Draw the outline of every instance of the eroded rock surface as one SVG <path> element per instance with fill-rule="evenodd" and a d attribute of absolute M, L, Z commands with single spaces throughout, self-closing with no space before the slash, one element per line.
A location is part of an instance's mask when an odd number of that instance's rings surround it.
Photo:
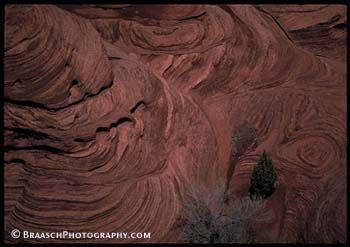
<path fill-rule="evenodd" d="M 247 121 L 255 126 L 258 132 L 258 143 L 244 152 L 235 165 L 229 188 L 229 197 L 247 195 L 251 174 L 258 155 L 264 150 L 270 153 L 275 164 L 278 180 L 276 191 L 267 201 L 268 208 L 273 210 L 274 219 L 264 224 L 256 224 L 257 240 L 267 241 L 277 238 L 294 242 L 300 238 L 316 242 L 345 242 L 346 150 L 346 107 L 345 50 L 345 6 L 312 6 L 184 5 L 57 5 L 8 5 L 5 10 L 5 165 L 5 219 L 6 241 L 14 242 L 9 233 L 14 229 L 37 231 L 151 232 L 151 239 L 91 239 L 85 241 L 138 242 L 182 242 L 178 221 L 181 216 L 181 203 L 189 185 L 197 182 L 209 188 L 231 171 L 231 138 L 234 128 Z M 30 242 L 58 242 L 54 239 L 37 239 Z M 70 242 L 79 240 L 58 240 Z"/>

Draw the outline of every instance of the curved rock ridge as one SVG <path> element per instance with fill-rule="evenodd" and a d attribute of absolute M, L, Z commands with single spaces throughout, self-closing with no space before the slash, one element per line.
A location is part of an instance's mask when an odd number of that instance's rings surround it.
<path fill-rule="evenodd" d="M 288 32 L 292 39 L 299 45 L 319 56 L 329 58 L 333 62 L 343 63 L 343 69 L 345 72 L 346 56 L 346 9 L 344 5 L 305 5 L 301 6 L 297 5 L 287 5 L 283 6 L 273 5 L 263 5 L 261 10 L 264 10 L 276 18 L 286 32 Z"/>
<path fill-rule="evenodd" d="M 169 230 L 175 220 L 178 211 L 177 190 L 183 187 L 188 179 L 211 177 L 208 173 L 214 165 L 215 151 L 203 153 L 199 152 L 203 146 L 215 146 L 215 140 L 206 117 L 192 100 L 171 90 L 164 80 L 159 78 L 144 66 L 132 58 L 115 59 L 119 52 L 103 46 L 99 39 L 93 51 L 109 62 L 108 66 L 111 70 L 99 71 L 92 67 L 96 73 L 113 73 L 112 85 L 94 96 L 84 98 L 81 102 L 58 109 L 49 109 L 10 101 L 5 105 L 6 141 L 6 180 L 5 184 L 7 229 L 28 229 L 35 231 L 61 230 L 80 231 L 152 232 L 152 241 L 159 241 Z M 41 18 L 49 18 L 50 13 L 55 13 L 63 18 L 70 15 L 55 7 L 34 6 L 32 11 L 39 11 Z M 89 26 L 91 24 L 75 16 L 76 24 Z M 89 58 L 83 50 L 76 50 L 76 57 Z M 14 60 L 10 69 L 16 70 L 18 61 Z M 92 41 L 96 32 L 92 32 L 92 36 L 85 39 Z M 11 16 L 13 11 L 21 11 L 15 8 L 8 12 Z M 43 102 L 51 100 L 41 97 Z M 11 77 L 10 73 L 6 71 L 6 76 Z M 201 136 L 203 129 L 207 133 Z M 192 153 L 198 153 L 193 159 Z M 65 34 L 58 32 L 57 36 Z M 186 139 L 191 134 L 192 139 Z"/>
<path fill-rule="evenodd" d="M 6 53 L 5 66 L 5 99 L 15 103 L 30 104 L 46 109 L 52 109 L 63 108 L 79 102 L 84 98 L 95 95 L 112 84 L 113 75 L 98 34 L 91 24 L 79 21 L 78 17 L 60 9 L 49 6 L 23 6 L 8 7 L 6 11 L 5 26 L 5 49 Z M 89 37 L 86 37 L 85 33 L 89 33 Z M 90 69 L 94 68 L 95 72 Z"/>
<path fill-rule="evenodd" d="M 196 183 L 210 189 L 234 170 L 228 189 L 229 202 L 234 203 L 233 198 L 247 196 L 251 174 L 259 154 L 266 150 L 274 161 L 278 178 L 274 194 L 266 200 L 266 210 L 272 210 L 274 219 L 263 223 L 250 222 L 257 233 L 257 241 L 270 241 L 345 242 L 346 148 L 346 80 L 343 68 L 345 47 L 343 30 L 335 26 L 346 22 L 344 6 L 335 6 L 160 5 L 7 5 L 5 11 L 5 104 L 4 108 L 5 128 L 5 240 L 10 242 L 182 242 L 180 221 L 182 212 L 181 205 L 191 185 Z M 118 232 L 151 232 L 151 239 L 46 239 L 14 240 L 9 233 L 14 229 L 35 231 Z M 249 147 L 233 164 L 231 157 L 231 136 L 235 128 L 246 121 L 254 125 L 258 133 L 257 145 Z M 310 13 L 316 18 L 310 18 L 304 13 Z M 310 46 L 318 36 L 320 41 Z"/>

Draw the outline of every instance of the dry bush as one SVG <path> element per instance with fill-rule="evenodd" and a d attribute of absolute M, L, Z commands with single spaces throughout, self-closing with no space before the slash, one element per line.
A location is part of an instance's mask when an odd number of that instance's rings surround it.
<path fill-rule="evenodd" d="M 227 205 L 224 201 L 224 183 L 211 190 L 205 189 L 198 187 L 192 187 L 190 192 L 186 200 L 183 205 L 184 212 L 183 215 L 182 227 L 184 240 L 191 243 L 248 243 L 254 241 L 254 234 L 248 226 L 249 221 L 253 216 L 255 221 L 260 220 L 264 221 L 270 216 L 266 215 L 262 215 L 258 218 L 254 217 L 255 213 L 265 205 L 262 201 L 252 201 L 248 198 L 238 199 L 233 200 L 233 205 Z"/>
<path fill-rule="evenodd" d="M 231 142 L 232 146 L 232 156 L 235 157 L 242 155 L 251 145 L 256 145 L 258 137 L 257 129 L 255 127 L 252 123 L 245 121 L 237 127 L 235 129 L 233 133 Z"/>

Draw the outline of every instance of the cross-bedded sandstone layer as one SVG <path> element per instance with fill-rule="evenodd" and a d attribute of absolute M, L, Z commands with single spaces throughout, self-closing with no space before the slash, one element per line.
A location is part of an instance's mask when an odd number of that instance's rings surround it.
<path fill-rule="evenodd" d="M 151 232 L 151 239 L 123 239 L 107 241 L 175 242 L 182 241 L 178 222 L 181 217 L 181 204 L 189 186 L 198 183 L 210 188 L 233 171 L 229 189 L 229 198 L 247 195 L 251 173 L 258 155 L 264 150 L 270 153 L 276 166 L 278 181 L 275 193 L 267 201 L 267 210 L 273 210 L 273 219 L 263 224 L 256 224 L 257 240 L 266 241 L 276 238 L 294 242 L 301 238 L 316 242 L 345 242 L 345 236 L 346 102 L 345 57 L 345 6 L 313 6 L 183 5 L 61 5 L 9 5 L 5 11 L 5 215 L 6 241 L 13 242 L 9 234 L 14 229 L 40 231 Z M 235 129 L 246 120 L 258 129 L 258 143 L 241 155 L 235 165 L 231 161 L 231 136 Z M 32 242 L 58 242 L 54 239 L 32 240 Z M 87 241 L 104 242 L 104 238 Z"/>

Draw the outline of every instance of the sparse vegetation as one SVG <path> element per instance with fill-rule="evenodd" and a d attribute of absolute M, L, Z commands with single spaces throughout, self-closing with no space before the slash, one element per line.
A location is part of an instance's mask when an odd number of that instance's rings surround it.
<path fill-rule="evenodd" d="M 272 194 L 274 190 L 274 187 L 277 177 L 273 164 L 272 160 L 265 151 L 264 151 L 262 155 L 260 157 L 258 163 L 254 169 L 251 178 L 251 186 L 249 190 L 251 197 L 251 198 L 258 199 L 262 199 L 266 198 Z"/>
<path fill-rule="evenodd" d="M 258 134 L 257 130 L 253 124 L 245 120 L 244 122 L 235 127 L 232 135 L 231 142 L 231 153 L 232 157 L 230 161 L 231 163 L 229 168 L 227 174 L 226 188 L 224 197 L 226 204 L 228 201 L 228 188 L 232 178 L 235 166 L 240 156 L 244 154 L 248 149 L 257 145 L 258 139 Z"/>
<path fill-rule="evenodd" d="M 224 196 L 224 187 L 222 183 L 222 186 L 219 186 L 211 192 L 197 188 L 192 189 L 188 198 L 185 202 L 183 206 L 184 211 L 183 215 L 182 224 L 183 236 L 186 241 L 192 243 L 248 243 L 254 241 L 254 234 L 249 227 L 248 222 L 258 210 L 263 206 L 262 202 L 252 201 L 248 198 L 233 200 L 233 205 L 228 205 L 224 203 L 223 194 Z M 258 219 L 254 217 L 254 220 L 266 220 L 266 215 Z"/>
<path fill-rule="evenodd" d="M 256 144 L 258 135 L 257 131 L 254 125 L 249 122 L 245 121 L 237 127 L 234 131 L 231 142 L 232 146 L 232 157 L 236 157 L 243 154 L 249 147 L 250 146 Z"/>

